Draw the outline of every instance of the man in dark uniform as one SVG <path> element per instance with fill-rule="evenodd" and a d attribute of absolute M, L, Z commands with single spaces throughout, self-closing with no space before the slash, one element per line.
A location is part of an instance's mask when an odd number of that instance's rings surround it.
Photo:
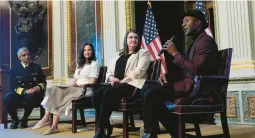
<path fill-rule="evenodd" d="M 44 97 L 44 93 L 46 85 L 46 78 L 42 70 L 40 65 L 31 62 L 29 52 L 27 48 L 23 47 L 24 48 L 20 48 L 17 52 L 18 58 L 20 59 L 21 63 L 14 67 L 10 70 L 9 87 L 9 91 L 4 97 L 3 102 L 5 107 L 7 111 L 10 115 L 12 119 L 12 123 L 10 127 L 10 129 L 15 129 L 19 126 L 21 128 L 26 128 L 27 126 L 27 122 L 28 118 L 32 111 L 34 107 L 39 106 Z M 23 107 L 24 107 L 24 115 L 22 119 L 20 121 L 17 115 L 17 109 Z"/>
<path fill-rule="evenodd" d="M 157 126 L 159 121 L 173 137 L 178 137 L 177 130 L 178 129 L 177 124 L 178 118 L 170 113 L 164 103 L 167 101 L 173 102 L 175 99 L 183 97 L 186 98 L 194 98 L 196 97 L 210 99 L 212 96 L 212 86 L 210 82 L 201 81 L 202 85 L 201 85 L 199 93 L 191 96 L 195 81 L 194 79 L 194 75 L 216 75 L 219 63 L 218 56 L 218 50 L 217 45 L 214 39 L 207 35 L 204 31 L 208 26 L 203 13 L 197 10 L 190 10 L 192 11 L 187 11 L 184 15 L 182 27 L 184 32 L 186 36 L 193 36 L 193 43 L 190 45 L 186 55 L 181 55 L 176 48 L 174 43 L 169 40 L 165 43 L 166 46 L 165 51 L 172 57 L 172 61 L 168 61 L 168 65 L 169 71 L 167 75 L 161 78 L 165 84 L 164 86 L 158 85 L 149 85 L 145 86 L 142 90 L 143 105 L 144 134 L 143 138 L 157 138 Z"/>

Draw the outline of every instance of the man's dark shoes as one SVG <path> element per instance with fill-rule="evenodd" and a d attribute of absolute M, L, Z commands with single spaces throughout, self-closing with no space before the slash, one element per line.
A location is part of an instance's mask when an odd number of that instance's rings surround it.
<path fill-rule="evenodd" d="M 108 128 L 103 130 L 99 128 L 96 133 L 94 137 L 92 138 L 110 138 L 112 133 L 113 128 L 111 126 L 109 127 Z"/>
<path fill-rule="evenodd" d="M 19 128 L 27 128 L 29 126 L 27 124 L 28 120 L 24 119 L 22 119 L 20 123 Z"/>
<path fill-rule="evenodd" d="M 102 131 L 99 127 L 96 133 L 93 138 L 105 138 L 105 136 L 104 131 Z"/>
<path fill-rule="evenodd" d="M 112 134 L 113 128 L 111 125 L 107 128 L 106 135 L 105 134 L 104 138 L 110 138 Z"/>
<path fill-rule="evenodd" d="M 144 133 L 143 137 L 141 138 L 158 138 L 156 134 L 148 133 Z"/>
<path fill-rule="evenodd" d="M 19 124 L 19 120 L 13 120 L 11 126 L 10 124 L 10 129 L 17 129 Z"/>

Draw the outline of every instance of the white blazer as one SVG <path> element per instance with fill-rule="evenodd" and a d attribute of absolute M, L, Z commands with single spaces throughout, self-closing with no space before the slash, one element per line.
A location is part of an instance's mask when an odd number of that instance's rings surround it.
<path fill-rule="evenodd" d="M 140 89 L 142 88 L 147 78 L 147 74 L 146 73 L 150 63 L 150 55 L 148 51 L 144 49 L 140 49 L 137 53 L 131 55 L 128 59 L 125 70 L 124 77 L 123 81 L 131 85 Z M 112 61 L 110 65 L 107 70 L 105 83 L 109 83 L 109 77 L 114 75 L 116 63 L 119 57 L 119 52 L 117 52 L 117 54 L 115 58 Z"/>

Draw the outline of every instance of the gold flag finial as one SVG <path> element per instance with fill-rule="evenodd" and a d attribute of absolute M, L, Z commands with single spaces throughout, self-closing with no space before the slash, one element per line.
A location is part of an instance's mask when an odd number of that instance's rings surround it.
<path fill-rule="evenodd" d="M 148 0 L 147 4 L 148 4 L 150 8 L 152 7 L 151 4 L 152 3 Z"/>

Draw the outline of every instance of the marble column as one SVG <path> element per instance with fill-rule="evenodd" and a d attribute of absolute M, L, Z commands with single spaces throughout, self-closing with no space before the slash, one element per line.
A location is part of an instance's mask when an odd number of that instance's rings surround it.
<path fill-rule="evenodd" d="M 48 80 L 48 86 L 55 84 L 65 83 L 66 70 L 65 57 L 67 57 L 65 53 L 65 47 L 67 47 L 66 38 L 65 39 L 66 34 L 65 30 L 65 26 L 64 26 L 66 22 L 64 19 L 66 12 L 64 12 L 65 8 L 64 3 L 66 2 L 62 1 L 52 1 L 52 8 L 55 10 L 52 10 L 52 14 L 53 20 L 52 18 L 53 29 L 53 33 L 52 37 L 53 43 L 53 58 L 54 76 L 53 80 Z"/>
<path fill-rule="evenodd" d="M 116 28 L 117 24 L 116 16 L 117 10 L 116 1 L 104 1 L 102 2 L 103 12 L 103 49 L 104 65 L 109 66 L 111 59 L 113 59 L 117 50 L 117 32 Z"/>
<path fill-rule="evenodd" d="M 231 70 L 231 78 L 242 77 L 255 76 L 254 65 L 254 60 L 255 56 L 254 51 L 254 37 L 252 28 L 254 28 L 254 22 L 251 15 L 255 10 L 251 8 L 251 4 L 254 4 L 254 2 L 248 1 L 215 1 L 215 14 L 216 20 L 215 18 L 216 24 L 216 40 L 218 44 L 220 49 L 229 48 L 233 48 L 233 52 Z M 253 26 L 252 24 L 253 21 Z"/>

